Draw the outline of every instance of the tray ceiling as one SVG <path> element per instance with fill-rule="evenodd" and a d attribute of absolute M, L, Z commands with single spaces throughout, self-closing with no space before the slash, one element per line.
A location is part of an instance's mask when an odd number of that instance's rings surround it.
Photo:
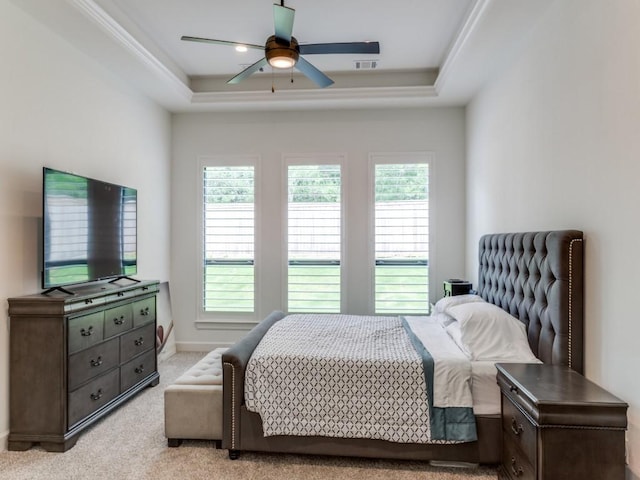
<path fill-rule="evenodd" d="M 35 0 L 12 0 L 19 6 L 59 33 L 77 47 L 172 111 L 364 107 L 440 105 L 464 105 L 474 93 L 509 56 L 553 0 L 521 1 L 501 0 L 401 0 L 390 2 L 364 0 L 308 2 L 291 0 L 284 3 L 295 10 L 294 36 L 302 43 L 380 41 L 380 53 L 376 55 L 310 55 L 305 58 L 333 79 L 335 84 L 325 89 L 317 88 L 303 76 L 290 72 L 272 72 L 270 66 L 237 85 L 229 85 L 225 82 L 264 55 L 259 49 L 238 53 L 233 47 L 180 41 L 182 34 L 262 45 L 273 32 L 272 1 L 248 0 L 232 2 L 217 2 L 209 0 L 68 0 L 64 2 Z M 356 69 L 356 61 L 363 61 L 366 68 L 373 60 L 376 68 Z"/>

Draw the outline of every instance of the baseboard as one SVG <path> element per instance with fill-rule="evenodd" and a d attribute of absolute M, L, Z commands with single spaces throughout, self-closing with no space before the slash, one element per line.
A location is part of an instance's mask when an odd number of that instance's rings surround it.
<path fill-rule="evenodd" d="M 464 462 L 450 461 L 446 461 L 430 460 L 429 463 L 431 466 L 439 468 L 456 468 L 475 469 L 480 465 L 477 463 Z"/>
<path fill-rule="evenodd" d="M 173 344 L 165 346 L 168 348 L 164 348 L 158 355 L 158 361 L 162 362 L 163 361 L 169 358 L 176 353 L 176 346 L 174 342 Z"/>
<path fill-rule="evenodd" d="M 8 439 L 9 431 L 5 431 L 5 432 L 0 433 L 0 451 L 6 451 L 8 447 Z"/>
<path fill-rule="evenodd" d="M 208 352 L 213 350 L 216 348 L 228 348 L 232 346 L 235 342 L 176 342 L 176 348 L 177 352 Z"/>

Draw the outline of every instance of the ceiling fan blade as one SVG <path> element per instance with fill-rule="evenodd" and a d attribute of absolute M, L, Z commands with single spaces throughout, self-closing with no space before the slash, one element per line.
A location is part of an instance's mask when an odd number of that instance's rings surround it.
<path fill-rule="evenodd" d="M 380 54 L 380 49 L 379 42 L 356 42 L 334 43 L 309 44 L 299 45 L 300 55 L 318 54 Z"/>
<path fill-rule="evenodd" d="M 263 67 L 267 65 L 267 58 L 263 58 L 252 65 L 248 67 L 237 75 L 230 79 L 227 83 L 230 84 L 236 84 L 248 77 L 252 74 L 259 70 Z"/>
<path fill-rule="evenodd" d="M 324 88 L 333 84 L 335 82 L 327 76 L 310 63 L 303 58 L 299 57 L 295 67 L 306 76 L 320 87 Z"/>
<path fill-rule="evenodd" d="M 274 4 L 273 7 L 274 18 L 275 34 L 276 38 L 287 42 L 287 43 L 291 42 L 292 33 L 295 13 L 295 10 L 284 6 Z"/>
<path fill-rule="evenodd" d="M 180 40 L 186 41 L 206 43 L 223 45 L 232 46 L 244 46 L 248 48 L 264 50 L 265 49 L 264 45 L 260 45 L 229 41 L 213 39 L 197 37 L 187 36 L 182 36 Z"/>

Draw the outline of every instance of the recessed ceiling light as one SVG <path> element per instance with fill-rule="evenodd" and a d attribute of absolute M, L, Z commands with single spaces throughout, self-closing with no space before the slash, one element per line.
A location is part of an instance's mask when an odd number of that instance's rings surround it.
<path fill-rule="evenodd" d="M 246 46 L 242 45 L 237 45 L 235 48 L 236 51 L 241 52 L 247 52 L 248 50 L 248 48 Z"/>

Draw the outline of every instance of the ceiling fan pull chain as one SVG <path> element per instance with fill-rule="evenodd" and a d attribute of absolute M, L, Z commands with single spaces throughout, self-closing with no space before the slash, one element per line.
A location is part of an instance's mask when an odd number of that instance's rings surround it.
<path fill-rule="evenodd" d="M 293 74 L 293 67 L 291 67 L 290 72 L 291 73 L 291 77 L 290 81 L 293 85 L 294 81 Z"/>

